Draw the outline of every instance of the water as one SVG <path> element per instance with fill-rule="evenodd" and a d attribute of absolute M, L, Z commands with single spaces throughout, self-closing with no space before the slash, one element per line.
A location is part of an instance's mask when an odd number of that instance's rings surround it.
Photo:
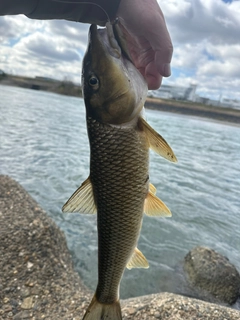
<path fill-rule="evenodd" d="M 149 260 L 150 266 L 148 270 L 138 269 L 125 272 L 121 287 L 121 298 L 165 291 L 176 292 L 175 268 L 191 248 L 198 245 L 209 246 L 227 257 L 240 270 L 239 252 L 240 248 L 239 210 L 240 204 L 240 127 L 154 111 L 146 111 L 147 120 L 170 144 L 178 158 L 178 164 L 169 163 L 151 151 L 150 180 L 157 188 L 157 194 L 168 206 L 172 210 L 173 218 L 155 218 L 145 217 L 139 243 L 139 247 Z M 78 98 L 62 96 L 55 94 L 11 87 L 0 86 L 0 174 L 7 174 L 21 183 L 66 234 L 68 245 L 73 255 L 75 266 L 86 285 L 94 290 L 97 279 L 97 255 L 96 216 L 91 216 L 76 214 L 62 215 L 61 207 L 78 186 L 89 176 L 89 150 L 85 122 L 85 110 L 83 101 Z"/>

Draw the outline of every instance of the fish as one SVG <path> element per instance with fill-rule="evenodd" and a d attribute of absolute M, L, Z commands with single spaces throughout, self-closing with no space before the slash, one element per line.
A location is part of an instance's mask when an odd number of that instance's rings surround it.
<path fill-rule="evenodd" d="M 125 268 L 148 268 L 149 264 L 142 252 L 137 247 L 138 240 L 142 224 L 143 214 L 150 216 L 171 216 L 170 210 L 156 195 L 156 189 L 149 181 L 149 147 L 171 162 L 176 162 L 177 159 L 168 143 L 146 121 L 143 117 L 143 110 L 148 88 L 145 79 L 124 53 L 114 35 L 114 28 L 111 23 L 107 23 L 105 28 L 99 28 L 95 25 L 90 25 L 88 46 L 83 60 L 82 75 L 83 94 L 86 110 L 86 120 L 90 149 L 90 173 L 88 177 L 63 206 L 63 212 L 78 212 L 88 214 L 97 214 L 98 244 L 98 284 L 94 295 L 84 315 L 83 320 L 122 320 L 119 292 L 120 284 Z"/>

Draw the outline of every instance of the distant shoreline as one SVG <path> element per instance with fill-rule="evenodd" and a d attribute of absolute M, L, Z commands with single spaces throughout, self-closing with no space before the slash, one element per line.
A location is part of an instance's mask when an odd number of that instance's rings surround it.
<path fill-rule="evenodd" d="M 82 96 L 81 86 L 75 84 L 67 79 L 65 79 L 61 81 L 54 79 L 42 77 L 37 77 L 33 78 L 20 76 L 16 76 L 4 74 L 5 75 L 0 75 L 0 85 L 12 86 L 17 87 L 36 90 L 39 91 L 44 91 L 71 96 L 79 97 L 83 97 Z"/>
<path fill-rule="evenodd" d="M 147 98 L 145 105 L 146 108 L 149 109 L 185 115 L 194 116 L 198 117 L 211 119 L 219 121 L 231 123 L 236 124 L 240 124 L 240 110 L 211 106 L 207 106 L 202 104 L 198 104 L 193 102 L 183 102 L 172 100 L 168 100 L 151 98 Z"/>
<path fill-rule="evenodd" d="M 239 125 L 240 123 L 240 110 L 229 108 L 210 106 L 202 104 L 189 101 L 184 101 L 170 100 L 155 98 L 147 98 L 145 105 L 146 108 L 160 111 L 192 116 L 211 119 L 215 120 L 234 124 Z M 0 84 L 5 85 L 26 88 L 36 90 L 51 92 L 66 95 L 78 97 L 82 97 L 81 87 L 72 83 L 71 81 L 60 81 L 52 79 L 44 78 L 40 77 L 32 78 L 17 76 L 6 75 L 0 77 Z"/>

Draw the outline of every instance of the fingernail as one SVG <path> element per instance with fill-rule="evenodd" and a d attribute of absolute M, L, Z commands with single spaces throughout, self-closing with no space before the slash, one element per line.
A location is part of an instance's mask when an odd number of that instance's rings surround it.
<path fill-rule="evenodd" d="M 170 64 L 165 64 L 163 68 L 163 76 L 165 77 L 169 77 L 171 74 L 171 69 Z"/>

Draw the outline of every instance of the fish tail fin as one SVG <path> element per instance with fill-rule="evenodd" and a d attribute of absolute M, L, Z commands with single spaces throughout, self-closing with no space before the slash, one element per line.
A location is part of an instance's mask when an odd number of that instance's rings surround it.
<path fill-rule="evenodd" d="M 122 320 L 122 317 L 120 304 L 119 300 L 111 304 L 103 304 L 98 301 L 96 297 L 96 295 L 95 294 L 83 318 L 83 320 Z"/>

